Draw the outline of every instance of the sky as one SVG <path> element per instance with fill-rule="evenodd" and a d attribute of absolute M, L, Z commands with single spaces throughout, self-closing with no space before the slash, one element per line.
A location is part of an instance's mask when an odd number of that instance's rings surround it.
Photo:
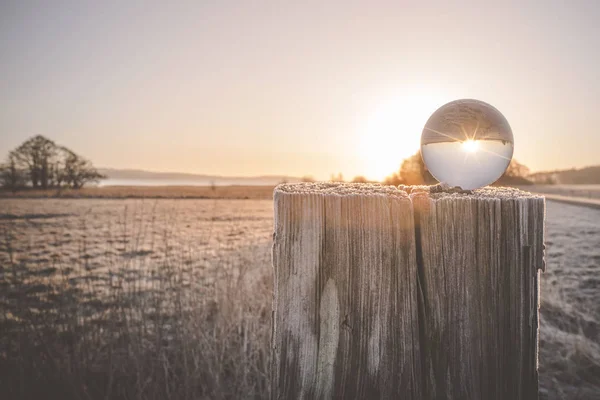
<path fill-rule="evenodd" d="M 348 178 L 361 174 L 376 180 L 398 169 L 402 159 L 417 151 L 424 122 L 439 106 L 456 99 L 475 98 L 496 106 L 510 122 L 515 140 L 514 157 L 535 171 L 600 164 L 600 1 L 479 1 L 343 1 L 264 2 L 260 1 L 62 1 L 0 0 L 0 158 L 32 135 L 42 134 L 90 159 L 96 166 L 237 176 L 271 175 L 312 176 L 322 180 L 340 172 Z"/>

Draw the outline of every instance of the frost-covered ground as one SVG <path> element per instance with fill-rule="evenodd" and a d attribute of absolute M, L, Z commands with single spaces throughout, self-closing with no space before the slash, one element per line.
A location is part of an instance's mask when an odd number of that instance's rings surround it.
<path fill-rule="evenodd" d="M 580 399 L 600 399 L 600 210 L 547 201 L 546 233 L 546 250 L 547 270 L 541 277 L 540 368 L 540 378 L 543 394 L 551 398 Z"/>
<path fill-rule="evenodd" d="M 74 399 L 228 399 L 269 397 L 269 352 L 272 288 L 271 248 L 272 222 L 272 201 L 240 200 L 16 200 L 0 200 L 0 386 L 2 399 L 51 398 Z"/>
<path fill-rule="evenodd" d="M 156 371 L 171 371 L 170 380 L 183 376 L 190 381 L 202 381 L 203 385 L 186 387 L 188 380 L 179 381 L 167 392 L 174 396 L 174 388 L 186 388 L 184 393 L 211 398 L 234 398 L 242 393 L 264 398 L 268 393 L 268 353 L 271 274 L 270 256 L 273 204 L 268 200 L 128 200 L 0 199 L 0 308 L 0 328 L 14 327 L 14 321 L 29 321 L 19 334 L 39 338 L 38 328 L 29 322 L 44 313 L 68 314 L 64 299 L 69 288 L 82 289 L 72 301 L 80 301 L 73 310 L 90 309 L 75 322 L 54 322 L 62 331 L 72 326 L 84 333 L 92 323 L 101 327 L 92 331 L 94 340 L 106 347 L 88 345 L 96 356 L 81 361 L 80 371 L 89 367 L 91 376 L 59 376 L 51 379 L 75 380 L 70 385 L 75 392 L 80 385 L 90 391 L 90 383 L 98 380 L 91 372 L 107 368 L 103 355 L 110 349 L 121 350 L 122 338 L 109 346 L 104 323 L 123 331 L 122 325 L 112 323 L 114 305 L 127 299 L 127 307 L 138 307 L 136 312 L 118 321 L 127 325 L 126 337 L 134 336 L 143 342 L 159 335 L 156 306 L 136 302 L 135 298 L 142 297 L 169 305 L 168 313 L 176 303 L 180 314 L 168 324 L 168 331 L 160 341 L 120 356 L 137 377 L 132 386 L 161 398 L 164 384 Z M 600 210 L 547 202 L 547 272 L 542 275 L 542 293 L 540 359 L 540 379 L 543 399 L 600 399 Z M 0 351 L 0 373 L 31 367 L 34 371 L 49 358 L 45 354 L 29 366 L 20 346 L 14 353 Z M 72 368 L 74 355 L 82 357 L 82 343 L 69 343 L 55 352 L 55 365 L 62 365 L 61 355 L 73 351 L 64 368 Z M 202 302 L 202 324 L 188 326 L 180 322 L 196 303 Z M 112 377 L 107 384 L 88 394 L 92 397 L 116 396 Z M 130 332 L 130 318 L 150 321 L 143 332 Z M 194 356 L 196 372 L 185 375 L 181 371 L 190 365 L 182 354 L 183 350 Z M 193 292 L 194 303 L 181 304 L 179 287 Z M 129 372 L 115 369 L 114 376 L 129 383 Z M 0 345 L 12 347 L 14 336 L 6 335 L 0 339 Z M 191 348 L 169 347 L 169 339 L 195 346 Z M 155 369 L 149 367 L 163 351 L 167 354 Z M 230 289 L 216 293 L 218 282 L 226 282 Z M 16 381 L 12 378 L 0 378 L 0 387 Z M 200 331 L 203 336 L 186 339 L 185 334 Z M 157 387 L 141 385 L 146 380 L 156 382 Z M 245 282 L 232 287 L 229 283 L 242 278 Z M 28 304 L 33 311 L 17 315 Z M 43 383 L 43 376 L 25 384 Z M 89 291 L 101 301 L 86 298 Z M 19 390 L 14 390 L 12 398 L 19 398 Z M 214 356 L 214 364 L 204 365 L 207 361 Z M 35 350 L 27 357 L 39 357 Z"/>
<path fill-rule="evenodd" d="M 523 186 L 522 189 L 528 191 L 539 193 L 544 193 L 565 196 L 578 197 L 594 199 L 600 199 L 600 185 L 595 184 L 585 185 L 567 185 L 557 184 L 555 185 L 541 185 Z"/>

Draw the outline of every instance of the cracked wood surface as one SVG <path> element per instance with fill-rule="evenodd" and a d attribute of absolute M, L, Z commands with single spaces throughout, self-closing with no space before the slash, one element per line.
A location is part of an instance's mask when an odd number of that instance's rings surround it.
<path fill-rule="evenodd" d="M 272 395 L 273 399 L 390 399 L 537 399 L 537 359 L 539 290 L 538 269 L 543 267 L 544 198 L 513 189 L 481 189 L 469 194 L 430 193 L 428 187 L 393 187 L 374 184 L 281 184 L 275 191 L 275 223 L 273 261 L 275 275 L 273 332 Z"/>

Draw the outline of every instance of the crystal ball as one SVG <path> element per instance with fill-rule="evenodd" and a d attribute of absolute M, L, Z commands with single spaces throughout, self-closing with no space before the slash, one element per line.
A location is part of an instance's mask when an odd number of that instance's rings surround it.
<path fill-rule="evenodd" d="M 424 163 L 431 174 L 441 183 L 467 190 L 476 189 L 493 183 L 501 177 L 506 170 L 513 156 L 514 142 L 512 131 L 506 118 L 494 107 L 482 101 L 470 99 L 463 99 L 444 104 L 431 115 L 423 129 L 421 140 L 421 152 Z"/>

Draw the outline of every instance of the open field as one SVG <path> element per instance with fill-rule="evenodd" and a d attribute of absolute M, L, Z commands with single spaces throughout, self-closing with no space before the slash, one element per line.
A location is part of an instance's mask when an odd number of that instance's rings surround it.
<path fill-rule="evenodd" d="M 55 198 L 78 199 L 240 199 L 271 200 L 274 186 L 255 186 L 251 185 L 243 186 L 232 185 L 228 186 L 115 186 L 85 187 L 81 189 L 22 190 L 15 193 L 0 188 L 0 198 Z M 600 199 L 600 185 L 529 185 L 519 187 L 523 190 L 538 193 L 594 199 Z"/>
<path fill-rule="evenodd" d="M 48 398 L 113 398 L 176 399 L 263 398 L 267 395 L 271 306 L 270 240 L 272 228 L 271 201 L 235 200 L 48 200 L 0 200 L 0 332 L 0 385 L 3 399 Z"/>
<path fill-rule="evenodd" d="M 521 187 L 521 189 L 540 194 L 543 194 L 548 199 L 556 202 L 593 208 L 600 209 L 600 185 L 532 185 Z"/>
<path fill-rule="evenodd" d="M 521 189 L 537 193 L 553 194 L 555 195 L 595 199 L 600 200 L 600 185 L 595 184 L 587 185 L 565 185 L 561 184 L 551 185 L 543 185 L 535 184 L 537 185 L 523 186 Z"/>
<path fill-rule="evenodd" d="M 273 210 L 271 200 L 214 200 L 0 199 L 0 385 L 3 399 L 42 397 L 99 399 L 104 398 L 190 399 L 269 398 L 269 353 L 272 277 L 270 254 Z M 540 377 L 542 399 L 600 399 L 600 211 L 550 202 L 547 208 L 547 272 L 542 275 L 540 345 Z"/>
<path fill-rule="evenodd" d="M 164 199 L 258 199 L 268 200 L 272 198 L 274 186 L 241 186 L 231 185 L 229 186 L 118 186 L 86 187 L 77 190 L 65 188 L 61 189 L 36 190 L 30 189 L 13 192 L 0 189 L 0 198 L 56 198 L 79 199 Z"/>
<path fill-rule="evenodd" d="M 549 399 L 557 398 L 572 399 L 600 399 L 600 210 L 548 201 L 547 206 L 546 233 L 546 272 L 541 275 L 540 365 L 540 379 L 541 387 Z"/>

